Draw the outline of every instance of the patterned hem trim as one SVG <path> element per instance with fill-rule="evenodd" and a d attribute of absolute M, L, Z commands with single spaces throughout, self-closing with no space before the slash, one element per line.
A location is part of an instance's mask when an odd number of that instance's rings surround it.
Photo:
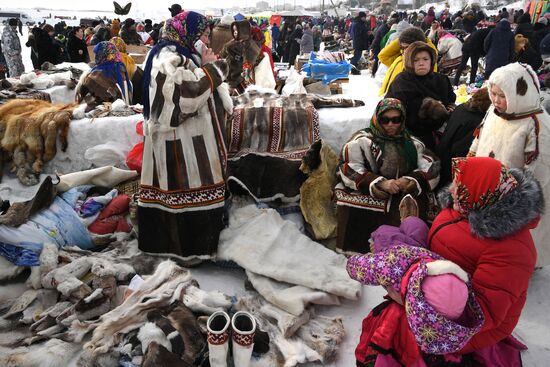
<path fill-rule="evenodd" d="M 162 209 L 170 209 L 177 210 L 189 208 L 197 208 L 202 209 L 206 206 L 218 204 L 223 205 L 225 194 L 225 183 L 221 183 L 207 188 L 199 188 L 195 190 L 189 190 L 173 191 L 167 192 L 155 187 L 142 185 L 140 188 L 139 199 L 141 204 L 158 205 Z"/>
<path fill-rule="evenodd" d="M 233 340 L 239 345 L 243 347 L 251 347 L 254 343 L 254 339 L 255 333 L 253 333 L 245 335 L 240 334 L 234 331 L 232 335 L 233 336 Z"/>
<path fill-rule="evenodd" d="M 309 146 L 308 148 L 297 150 L 292 151 L 270 152 L 260 152 L 256 151 L 246 148 L 241 150 L 237 153 L 229 154 L 229 160 L 235 160 L 245 156 L 249 154 L 253 154 L 261 156 L 269 156 L 278 158 L 282 158 L 288 160 L 300 161 L 305 155 L 309 149 Z"/>
<path fill-rule="evenodd" d="M 226 343 L 229 339 L 229 333 L 230 332 L 226 331 L 225 332 L 218 334 L 216 334 L 208 332 L 208 336 L 207 338 L 208 344 L 215 345 L 222 345 Z"/>
<path fill-rule="evenodd" d="M 385 213 L 389 211 L 390 205 L 391 200 L 379 200 L 367 195 L 361 194 L 352 194 L 340 189 L 335 189 L 335 193 L 337 201 L 337 205 L 341 205 L 353 207 L 361 209 L 365 209 Z"/>

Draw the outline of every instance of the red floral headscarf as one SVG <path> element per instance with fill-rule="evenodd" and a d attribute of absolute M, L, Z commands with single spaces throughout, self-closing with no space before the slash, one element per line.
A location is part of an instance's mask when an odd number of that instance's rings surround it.
<path fill-rule="evenodd" d="M 468 158 L 453 158 L 452 163 L 453 180 L 457 186 L 457 197 L 455 203 L 458 207 L 461 214 L 467 214 L 472 210 L 478 210 L 484 208 L 493 204 L 499 200 L 505 195 L 512 191 L 519 185 L 515 178 L 500 161 L 493 158 L 485 157 L 470 157 Z"/>

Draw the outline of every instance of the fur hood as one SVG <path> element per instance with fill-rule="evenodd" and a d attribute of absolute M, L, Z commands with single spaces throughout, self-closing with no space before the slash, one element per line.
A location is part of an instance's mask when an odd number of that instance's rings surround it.
<path fill-rule="evenodd" d="M 512 173 L 519 183 L 518 187 L 512 192 L 506 195 L 500 200 L 493 205 L 480 210 L 470 211 L 468 218 L 472 234 L 476 235 L 481 238 L 486 238 L 499 239 L 515 233 L 544 214 L 544 200 L 541 187 L 538 181 L 536 181 L 532 173 L 518 169 L 510 169 L 510 173 Z M 452 208 L 453 202 L 452 198 L 447 186 L 440 191 L 438 195 L 439 202 L 442 208 Z"/>
<path fill-rule="evenodd" d="M 404 65 L 405 70 L 414 75 L 414 59 L 416 55 L 420 52 L 425 51 L 429 53 L 431 57 L 431 69 L 432 71 L 437 60 L 437 52 L 430 42 L 430 44 L 425 42 L 419 41 L 415 41 L 408 46 L 403 55 Z"/>
<path fill-rule="evenodd" d="M 503 91 L 506 97 L 507 103 L 506 115 L 521 115 L 537 111 L 541 109 L 539 81 L 537 75 L 529 65 L 518 63 L 513 63 L 497 69 L 493 72 L 489 79 L 489 86 L 496 85 Z"/>

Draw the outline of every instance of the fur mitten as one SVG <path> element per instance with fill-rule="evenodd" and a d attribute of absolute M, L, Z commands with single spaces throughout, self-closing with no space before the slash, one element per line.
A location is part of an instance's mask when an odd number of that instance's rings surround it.
<path fill-rule="evenodd" d="M 376 184 L 372 186 L 372 190 L 373 196 L 377 199 L 381 200 L 385 200 L 389 198 L 390 196 L 390 194 L 382 190 L 381 190 Z"/>
<path fill-rule="evenodd" d="M 449 113 L 444 105 L 439 101 L 429 97 L 423 99 L 420 109 L 419 108 L 418 117 L 422 119 L 428 118 L 434 120 L 445 120 L 449 117 Z"/>

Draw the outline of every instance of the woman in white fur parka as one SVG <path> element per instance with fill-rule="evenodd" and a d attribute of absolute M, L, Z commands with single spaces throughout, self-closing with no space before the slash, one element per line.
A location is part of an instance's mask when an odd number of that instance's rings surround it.
<path fill-rule="evenodd" d="M 524 168 L 534 173 L 535 178 L 539 181 L 545 197 L 550 199 L 550 115 L 541 107 L 539 82 L 536 74 L 528 64 L 513 63 L 497 69 L 491 75 L 489 81 L 489 92 L 492 103 L 491 107 L 475 134 L 475 138 L 470 149 L 469 156 L 486 156 L 496 158 L 509 168 Z M 531 231 L 536 245 L 538 255 L 537 266 L 544 266 L 550 264 L 550 214 L 543 215 L 537 228 Z"/>

